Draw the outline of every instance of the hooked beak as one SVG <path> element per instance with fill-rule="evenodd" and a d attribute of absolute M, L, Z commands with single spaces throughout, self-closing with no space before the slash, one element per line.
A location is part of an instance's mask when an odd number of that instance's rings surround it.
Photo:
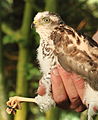
<path fill-rule="evenodd" d="M 35 25 L 33 22 L 31 25 L 31 29 L 36 26 Z"/>
<path fill-rule="evenodd" d="M 36 21 L 33 21 L 32 25 L 31 23 L 31 30 L 34 26 L 35 28 L 35 26 L 37 22 Z"/>

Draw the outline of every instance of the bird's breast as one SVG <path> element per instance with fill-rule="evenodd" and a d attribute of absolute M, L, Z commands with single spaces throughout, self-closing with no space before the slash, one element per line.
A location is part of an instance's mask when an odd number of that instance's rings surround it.
<path fill-rule="evenodd" d="M 39 48 L 37 50 L 38 53 L 37 58 L 38 59 L 41 70 L 43 73 L 49 72 L 52 66 L 53 66 L 58 62 L 57 58 L 54 53 L 52 48 L 51 47 L 47 42 L 47 44 L 43 43 L 41 44 L 40 44 Z"/>

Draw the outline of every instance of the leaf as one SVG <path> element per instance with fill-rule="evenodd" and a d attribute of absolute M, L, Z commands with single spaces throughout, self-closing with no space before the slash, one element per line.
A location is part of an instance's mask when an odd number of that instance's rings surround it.
<path fill-rule="evenodd" d="M 26 76 L 27 80 L 30 80 L 34 78 L 34 79 L 38 79 L 41 75 L 40 71 L 30 63 L 28 64 L 27 64 L 26 68 L 27 66 L 27 72 Z"/>
<path fill-rule="evenodd" d="M 13 39 L 12 38 L 12 37 L 8 35 L 5 35 L 3 38 L 3 44 L 14 43 L 17 41 Z"/>
<path fill-rule="evenodd" d="M 9 93 L 9 97 L 16 96 L 16 95 L 15 91 L 10 91 Z"/>

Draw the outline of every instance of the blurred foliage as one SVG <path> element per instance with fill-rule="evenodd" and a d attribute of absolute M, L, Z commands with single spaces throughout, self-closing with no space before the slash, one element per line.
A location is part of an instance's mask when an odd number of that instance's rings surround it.
<path fill-rule="evenodd" d="M 2 40 L 3 44 L 2 43 L 3 51 L 3 69 L 5 80 L 5 85 L 6 97 L 16 95 L 17 81 L 17 64 L 19 61 L 19 54 L 20 48 L 19 44 L 23 44 L 26 36 L 22 33 L 26 31 L 25 29 L 21 31 L 22 26 L 23 24 L 23 20 L 25 8 L 25 4 L 27 0 L 0 0 L 0 40 Z M 73 27 L 77 30 L 80 30 L 80 32 L 84 32 L 89 35 L 92 36 L 98 28 L 98 0 L 56 0 L 56 2 L 53 0 L 30 0 L 31 3 L 32 1 L 32 22 L 35 15 L 38 11 L 42 11 L 46 10 L 57 11 L 63 19 L 65 23 Z M 36 54 L 37 54 L 36 50 L 39 44 L 39 35 L 35 32 L 34 28 L 33 30 L 28 30 L 28 39 L 26 43 L 27 57 L 28 59 L 25 65 L 26 74 L 25 75 L 26 83 L 28 84 L 27 88 L 27 96 L 32 97 L 34 97 L 38 86 L 38 81 L 41 77 L 41 73 L 39 71 L 39 67 L 38 62 L 36 59 Z M 40 112 L 38 107 L 34 104 L 30 103 L 27 108 L 28 110 L 27 115 L 27 119 L 25 120 L 32 120 L 30 119 L 37 120 L 46 120 L 45 115 L 46 117 L 46 114 Z M 61 120 L 79 120 L 80 116 L 80 114 L 72 111 L 61 110 L 55 109 L 54 111 L 58 110 L 60 112 L 56 112 L 60 114 L 58 119 Z M 13 115 L 10 120 L 14 119 Z M 54 7 L 54 9 L 50 9 Z"/>

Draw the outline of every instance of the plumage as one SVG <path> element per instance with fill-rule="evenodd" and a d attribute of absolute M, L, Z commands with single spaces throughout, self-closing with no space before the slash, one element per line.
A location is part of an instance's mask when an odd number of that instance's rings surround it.
<path fill-rule="evenodd" d="M 82 76 L 85 80 L 94 90 L 98 90 L 98 44 L 92 39 L 82 35 L 80 35 L 75 31 L 71 28 L 65 25 L 62 25 L 62 26 L 64 30 L 63 32 L 59 30 L 61 26 L 58 27 L 58 30 L 52 32 L 54 33 L 51 34 L 51 38 L 54 42 L 54 44 L 56 48 L 58 59 L 60 63 L 64 68 L 65 70 L 72 71 Z M 61 50 L 62 48 L 62 52 Z"/>
<path fill-rule="evenodd" d="M 59 15 L 46 11 L 44 12 L 40 12 L 35 16 L 33 24 L 35 26 L 36 30 L 40 36 L 40 44 L 38 50 L 38 56 L 37 58 L 39 62 L 42 73 L 43 73 L 42 82 L 46 88 L 46 94 L 43 96 L 37 95 L 39 96 L 35 97 L 34 102 L 35 102 L 39 105 L 41 110 L 46 110 L 50 108 L 52 107 L 50 106 L 55 106 L 55 102 L 52 97 L 51 88 L 51 74 L 50 76 L 51 71 L 55 66 L 56 64 L 60 64 L 65 70 L 70 72 L 74 72 L 78 74 L 83 77 L 85 81 L 85 85 L 84 102 L 87 106 L 88 108 L 88 120 L 91 120 L 93 115 L 97 114 L 93 110 L 96 105 L 98 108 L 98 103 L 97 105 L 98 99 L 98 45 L 95 41 L 88 37 L 77 32 L 72 28 L 65 24 L 64 22 Z M 10 104 L 12 102 L 13 98 L 10 100 Z M 88 94 L 91 93 L 90 95 Z"/>

